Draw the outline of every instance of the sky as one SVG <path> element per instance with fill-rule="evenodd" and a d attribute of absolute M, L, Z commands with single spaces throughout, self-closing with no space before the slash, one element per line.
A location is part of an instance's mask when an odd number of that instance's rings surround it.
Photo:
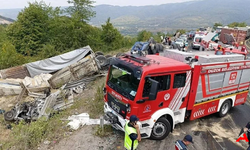
<path fill-rule="evenodd" d="M 122 6 L 138 6 L 153 5 L 157 5 L 169 3 L 176 3 L 189 1 L 191 0 L 92 0 L 96 2 L 94 5 L 106 4 Z M 28 6 L 28 2 L 33 2 L 36 0 L 0 0 L 0 9 L 4 9 L 19 8 L 23 8 L 26 6 Z M 43 0 L 46 4 L 50 4 L 50 6 L 69 6 L 69 4 L 67 2 L 67 0 Z"/>

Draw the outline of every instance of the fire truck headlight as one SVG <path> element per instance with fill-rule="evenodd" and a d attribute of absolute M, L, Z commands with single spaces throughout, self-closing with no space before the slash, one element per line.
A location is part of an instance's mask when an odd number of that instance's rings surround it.
<path fill-rule="evenodd" d="M 129 104 L 126 104 L 126 110 L 129 114 L 131 111 L 131 109 Z"/>
<path fill-rule="evenodd" d="M 106 91 L 106 86 L 105 88 L 104 86 L 103 91 L 104 96 L 105 96 L 107 92 Z"/>

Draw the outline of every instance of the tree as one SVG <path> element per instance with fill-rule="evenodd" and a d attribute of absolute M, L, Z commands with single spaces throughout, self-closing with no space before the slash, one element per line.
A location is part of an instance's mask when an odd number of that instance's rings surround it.
<path fill-rule="evenodd" d="M 235 27 L 246 27 L 247 26 L 246 22 L 235 22 L 228 24 L 228 27 L 234 28 Z"/>
<path fill-rule="evenodd" d="M 112 46 L 112 49 L 120 48 L 121 47 L 121 43 L 123 39 L 123 38 L 119 31 L 115 28 L 114 27 L 110 22 L 110 18 L 108 18 L 105 25 L 102 25 L 102 31 L 101 38 L 108 46 Z"/>
<path fill-rule="evenodd" d="M 223 26 L 223 24 L 219 23 L 215 23 L 213 26 L 214 31 L 218 26 Z"/>
<path fill-rule="evenodd" d="M 48 40 L 47 32 L 49 31 L 48 24 L 50 16 L 52 9 L 52 7 L 48 6 L 43 2 L 37 3 L 39 2 L 35 2 L 33 3 L 29 3 L 29 7 L 24 8 L 19 14 L 17 18 L 17 21 L 12 24 L 8 27 L 7 32 L 8 36 L 16 48 L 19 53 L 26 55 L 32 56 L 38 54 L 39 50 L 41 50 L 43 44 L 44 44 L 49 41 Z"/>
<path fill-rule="evenodd" d="M 25 57 L 20 54 L 16 52 L 15 47 L 15 46 L 10 43 L 11 42 L 6 41 L 4 42 L 3 42 L 1 47 L 0 48 L 0 69 L 5 69 L 11 67 L 12 67 L 26 63 L 25 62 Z"/>
<path fill-rule="evenodd" d="M 88 0 L 68 0 L 69 5 L 70 4 L 73 4 L 73 6 L 68 6 L 70 7 L 66 8 L 65 12 L 69 14 L 70 16 L 79 20 L 80 21 L 86 22 L 90 20 L 90 19 L 92 19 L 90 18 L 95 16 L 95 12 L 92 9 L 93 6 L 91 5 L 95 2 L 94 1 Z"/>
<path fill-rule="evenodd" d="M 187 33 L 186 32 L 186 30 L 184 29 L 179 29 L 175 32 L 177 33 L 180 32 L 180 35 L 183 34 Z"/>
<path fill-rule="evenodd" d="M 7 40 L 6 29 L 7 28 L 3 25 L 0 25 L 0 47 L 1 47 L 3 42 Z"/>
<path fill-rule="evenodd" d="M 140 31 L 137 36 L 137 40 L 140 41 L 146 41 L 151 37 L 153 36 L 152 32 L 144 30 L 142 31 Z"/>

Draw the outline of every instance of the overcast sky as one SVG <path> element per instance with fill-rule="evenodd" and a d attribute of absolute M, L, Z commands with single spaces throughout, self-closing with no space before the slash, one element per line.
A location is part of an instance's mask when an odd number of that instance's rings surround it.
<path fill-rule="evenodd" d="M 190 1 L 192 0 L 95 0 L 96 3 L 94 5 L 106 4 L 123 6 L 127 6 L 131 5 L 134 6 L 153 5 L 157 5 L 169 3 L 174 3 Z M 23 8 L 28 5 L 26 4 L 29 2 L 33 2 L 36 0 L 0 0 L 0 9 L 20 8 Z M 67 0 L 43 0 L 46 4 L 50 4 L 52 6 L 68 6 Z"/>

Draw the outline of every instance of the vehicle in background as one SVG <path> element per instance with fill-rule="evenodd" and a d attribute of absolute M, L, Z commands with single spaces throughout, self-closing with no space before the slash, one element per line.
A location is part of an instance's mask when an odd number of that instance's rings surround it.
<path fill-rule="evenodd" d="M 218 33 L 212 32 L 210 32 L 202 38 L 202 40 L 200 44 L 202 48 L 202 50 L 213 50 L 215 49 L 213 48 L 218 46 L 218 42 L 219 38 L 218 37 Z"/>
<path fill-rule="evenodd" d="M 220 33 L 222 28 L 224 27 L 220 26 L 217 26 L 216 30 L 215 31 L 216 33 Z"/>
<path fill-rule="evenodd" d="M 200 30 L 198 31 L 207 31 L 207 28 L 202 27 L 198 29 Z"/>
<path fill-rule="evenodd" d="M 148 54 L 149 44 L 148 42 L 136 42 L 131 49 L 131 54 L 136 54 L 147 55 Z"/>
<path fill-rule="evenodd" d="M 130 53 L 133 54 L 146 55 L 151 54 L 155 55 L 159 55 L 159 52 L 162 52 L 164 48 L 162 44 L 160 43 L 156 43 L 156 41 L 152 38 L 151 38 L 146 42 L 136 42 L 131 49 Z"/>
<path fill-rule="evenodd" d="M 188 34 L 188 38 L 190 39 L 194 38 L 194 37 L 196 33 L 196 31 L 190 31 Z"/>
<path fill-rule="evenodd" d="M 181 51 L 187 51 L 188 43 L 187 39 L 185 42 L 185 40 L 181 38 L 177 38 L 179 39 L 175 39 L 177 40 L 173 43 L 175 44 L 177 49 Z"/>
<path fill-rule="evenodd" d="M 225 27 L 221 29 L 221 33 L 219 37 L 220 41 L 224 44 L 227 44 L 232 45 L 237 42 L 239 45 L 240 46 L 244 45 L 245 44 L 245 40 L 249 38 L 250 36 L 250 27 L 241 27 L 231 28 Z"/>
<path fill-rule="evenodd" d="M 183 39 L 179 38 L 177 39 L 176 39 L 175 43 L 179 45 L 181 48 L 184 46 L 185 41 Z"/>
<path fill-rule="evenodd" d="M 194 49 L 199 49 L 200 48 L 200 44 L 202 40 L 205 36 L 204 34 L 196 34 L 193 40 L 192 47 Z"/>
<path fill-rule="evenodd" d="M 179 38 L 184 40 L 184 42 L 187 42 L 187 38 L 188 36 L 184 34 L 182 34 Z"/>

